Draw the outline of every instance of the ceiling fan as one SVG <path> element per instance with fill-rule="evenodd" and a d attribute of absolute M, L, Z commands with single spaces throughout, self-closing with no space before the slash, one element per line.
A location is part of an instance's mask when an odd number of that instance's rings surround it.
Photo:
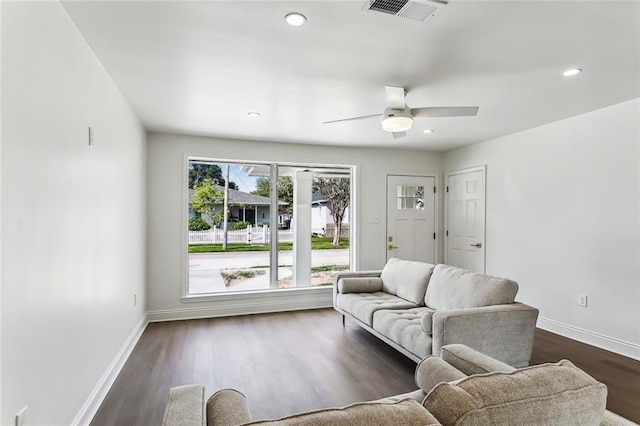
<path fill-rule="evenodd" d="M 406 91 L 403 87 L 385 86 L 386 104 L 386 108 L 382 114 L 376 114 L 329 121 L 322 123 L 327 124 L 382 116 L 381 122 L 383 130 L 392 133 L 394 139 L 402 137 L 406 135 L 406 131 L 410 129 L 414 118 L 458 117 L 461 116 L 475 116 L 480 108 L 476 106 L 470 107 L 433 107 L 409 108 L 406 104 Z"/>

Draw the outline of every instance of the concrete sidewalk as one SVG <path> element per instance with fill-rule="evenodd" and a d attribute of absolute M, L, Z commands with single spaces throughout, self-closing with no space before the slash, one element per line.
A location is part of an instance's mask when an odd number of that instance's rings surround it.
<path fill-rule="evenodd" d="M 215 253 L 189 253 L 189 294 L 195 294 L 258 289 L 269 289 L 269 252 L 237 252 Z M 339 265 L 349 265 L 349 249 L 328 249 L 326 250 L 312 250 L 312 266 Z M 264 274 L 249 278 L 235 285 L 230 290 L 226 285 L 221 274 L 224 270 L 247 269 L 264 270 Z M 292 275 L 291 267 L 293 260 L 293 251 L 279 251 L 278 256 L 279 265 L 284 265 L 278 268 L 278 278 L 282 279 Z"/>

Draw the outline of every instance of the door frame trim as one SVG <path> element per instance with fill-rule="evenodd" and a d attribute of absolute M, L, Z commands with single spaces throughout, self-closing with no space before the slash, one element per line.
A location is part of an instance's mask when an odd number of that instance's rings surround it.
<path fill-rule="evenodd" d="M 481 165 L 462 169 L 445 172 L 444 181 L 444 251 L 443 255 L 445 264 L 448 264 L 448 236 L 446 235 L 448 231 L 448 224 L 449 220 L 448 215 L 448 191 L 445 189 L 448 188 L 450 176 L 454 176 L 467 173 L 481 171 L 483 172 L 484 217 L 482 242 L 484 249 L 483 261 L 482 263 L 483 273 L 486 273 L 486 256 L 487 258 L 486 241 L 487 205 L 487 165 Z"/>
<path fill-rule="evenodd" d="M 436 234 L 436 238 L 434 241 L 434 264 L 438 264 L 440 261 L 440 248 L 441 234 L 439 225 L 440 211 L 440 205 L 439 200 L 442 198 L 438 195 L 444 190 L 440 186 L 440 179 L 438 175 L 434 174 L 410 173 L 399 173 L 387 172 L 385 178 L 385 205 L 384 224 L 385 228 L 384 241 L 384 254 L 385 264 L 387 261 L 387 251 L 386 247 L 387 243 L 388 227 L 388 202 L 387 198 L 388 194 L 389 186 L 388 180 L 389 176 L 414 177 L 420 177 L 433 178 L 436 191 L 434 198 L 434 231 Z"/>

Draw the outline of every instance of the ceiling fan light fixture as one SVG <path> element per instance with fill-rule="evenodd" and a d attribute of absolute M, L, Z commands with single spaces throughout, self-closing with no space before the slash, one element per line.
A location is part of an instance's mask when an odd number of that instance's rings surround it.
<path fill-rule="evenodd" d="M 249 111 L 247 115 L 252 118 L 257 118 L 261 116 L 262 115 L 258 112 L 252 111 L 250 113 Z"/>
<path fill-rule="evenodd" d="M 569 77 L 574 76 L 582 72 L 582 69 L 578 68 L 572 68 L 574 69 L 569 69 L 563 72 L 562 76 L 565 77 Z"/>
<path fill-rule="evenodd" d="M 428 134 L 432 133 L 435 131 L 432 129 L 425 129 L 423 132 L 423 133 Z"/>
<path fill-rule="evenodd" d="M 413 120 L 410 109 L 406 107 L 402 110 L 398 109 L 387 108 L 384 113 L 381 123 L 383 130 L 394 133 L 407 131 L 411 128 Z"/>
<path fill-rule="evenodd" d="M 386 116 L 382 121 L 382 127 L 384 131 L 391 132 L 402 132 L 406 131 L 410 129 L 413 121 L 411 117 L 403 116 Z"/>
<path fill-rule="evenodd" d="M 301 14 L 296 12 L 292 12 L 292 13 L 287 14 L 284 18 L 288 25 L 295 27 L 299 27 L 303 26 L 306 22 L 307 20 L 305 16 Z"/>

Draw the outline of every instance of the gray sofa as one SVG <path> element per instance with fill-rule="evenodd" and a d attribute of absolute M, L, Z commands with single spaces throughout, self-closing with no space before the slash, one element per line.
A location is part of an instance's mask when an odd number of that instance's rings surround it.
<path fill-rule="evenodd" d="M 300 413 L 279 419 L 252 421 L 245 396 L 236 390 L 228 389 L 218 391 L 206 401 L 203 385 L 190 385 L 171 388 L 162 426 L 235 426 L 240 425 L 355 426 L 410 425 L 481 426 L 492 424 L 537 425 L 624 426 L 635 424 L 605 409 L 607 388 L 565 359 L 555 364 L 546 364 L 517 369 L 462 345 L 448 345 L 443 347 L 439 357 L 428 356 L 417 366 L 415 377 L 419 390 L 375 401 L 358 403 L 343 407 L 329 408 Z"/>
<path fill-rule="evenodd" d="M 334 308 L 344 316 L 353 319 L 359 325 L 416 362 L 430 355 L 438 354 L 443 345 L 461 343 L 515 367 L 527 367 L 531 355 L 538 310 L 514 300 L 518 290 L 518 284 L 511 280 L 472 272 L 445 264 L 433 265 L 420 262 L 390 259 L 382 271 L 341 272 L 334 275 Z"/>

